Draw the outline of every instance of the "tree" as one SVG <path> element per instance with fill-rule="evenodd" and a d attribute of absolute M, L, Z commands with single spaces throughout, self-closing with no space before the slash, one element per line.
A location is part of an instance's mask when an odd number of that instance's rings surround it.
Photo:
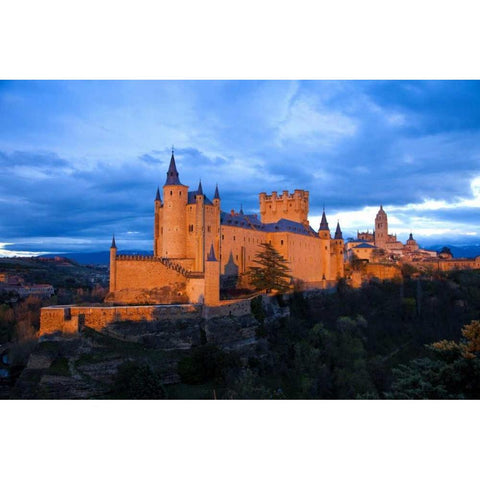
<path fill-rule="evenodd" d="M 152 370 L 148 364 L 144 363 L 139 363 L 131 361 L 127 361 L 120 365 L 115 376 L 111 396 L 118 399 L 162 399 L 166 397 L 165 391 L 158 375 Z"/>
<path fill-rule="evenodd" d="M 261 249 L 252 262 L 259 266 L 251 266 L 246 273 L 252 285 L 259 290 L 265 290 L 268 292 L 275 290 L 282 293 L 290 289 L 290 274 L 287 262 L 276 250 L 270 243 L 260 243 Z"/>
<path fill-rule="evenodd" d="M 427 346 L 434 358 L 422 358 L 413 360 L 407 365 L 401 365 L 393 370 L 394 380 L 391 391 L 387 394 L 387 398 L 408 399 L 438 399 L 457 398 L 476 399 L 480 398 L 480 359 L 478 355 L 480 351 L 480 321 L 473 321 L 462 329 L 463 338 L 458 343 L 450 340 L 443 340 Z"/>

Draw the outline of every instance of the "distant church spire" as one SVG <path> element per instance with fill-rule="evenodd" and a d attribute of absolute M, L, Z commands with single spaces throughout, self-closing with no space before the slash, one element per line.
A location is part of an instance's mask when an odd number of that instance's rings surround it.
<path fill-rule="evenodd" d="M 320 230 L 329 230 L 329 228 L 328 223 L 326 218 L 325 209 L 323 209 L 323 211 L 320 226 Z"/>
<path fill-rule="evenodd" d="M 334 238 L 337 239 L 343 239 L 342 232 L 340 226 L 339 221 L 337 221 L 337 225 Z"/>
<path fill-rule="evenodd" d="M 167 177 L 165 185 L 181 185 L 181 184 L 179 180 L 179 175 L 176 167 L 173 148 L 172 146 L 172 153 L 169 168 L 167 172 Z"/>
<path fill-rule="evenodd" d="M 159 187 L 157 187 L 156 195 L 155 200 L 156 201 L 161 201 L 160 190 L 159 192 Z"/>
<path fill-rule="evenodd" d="M 240 211 L 238 212 L 242 215 L 244 215 L 243 208 L 243 204 L 241 204 Z"/>
<path fill-rule="evenodd" d="M 213 198 L 215 199 L 219 199 L 220 200 L 219 192 L 218 188 L 218 184 L 216 184 L 216 186 L 214 196 Z"/>
<path fill-rule="evenodd" d="M 116 249 L 115 237 L 113 234 L 112 239 L 112 243 L 110 248 L 114 248 Z"/>
<path fill-rule="evenodd" d="M 197 191 L 198 196 L 199 195 L 203 195 L 203 190 L 202 186 L 201 179 L 200 179 Z"/>

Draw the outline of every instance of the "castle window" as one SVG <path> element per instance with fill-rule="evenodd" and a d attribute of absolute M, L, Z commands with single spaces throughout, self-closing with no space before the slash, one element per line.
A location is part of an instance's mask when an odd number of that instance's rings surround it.
<path fill-rule="evenodd" d="M 224 240 L 224 235 L 222 235 L 221 239 Z"/>
<path fill-rule="evenodd" d="M 284 241 L 282 239 L 280 243 L 281 243 L 282 246 L 284 243 Z"/>
<path fill-rule="evenodd" d="M 236 260 L 238 260 L 238 255 L 236 255 Z"/>
<path fill-rule="evenodd" d="M 211 226 L 207 226 L 207 232 L 211 232 Z"/>
<path fill-rule="evenodd" d="M 163 227 L 161 227 L 161 234 L 163 234 Z"/>
<path fill-rule="evenodd" d="M 170 195 L 173 195 L 173 191 L 170 191 Z"/>
<path fill-rule="evenodd" d="M 235 235 L 234 237 L 233 235 L 233 241 L 237 240 L 236 239 Z"/>
<path fill-rule="evenodd" d="M 325 250 L 328 250 L 328 248 L 329 247 L 325 246 Z"/>
<path fill-rule="evenodd" d="M 179 190 L 179 196 L 183 195 L 182 194 L 181 190 L 180 192 Z"/>
<path fill-rule="evenodd" d="M 194 230 L 194 226 L 193 225 L 189 225 L 189 232 L 193 232 Z"/>

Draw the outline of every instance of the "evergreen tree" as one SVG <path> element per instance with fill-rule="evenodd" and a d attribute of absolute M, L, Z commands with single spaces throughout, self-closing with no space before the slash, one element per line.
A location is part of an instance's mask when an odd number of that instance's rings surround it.
<path fill-rule="evenodd" d="M 290 286 L 290 272 L 285 259 L 268 243 L 261 243 L 261 250 L 253 261 L 257 266 L 250 267 L 246 273 L 252 285 L 259 290 L 265 290 L 269 292 L 276 289 L 279 292 L 284 292 L 288 290 Z"/>

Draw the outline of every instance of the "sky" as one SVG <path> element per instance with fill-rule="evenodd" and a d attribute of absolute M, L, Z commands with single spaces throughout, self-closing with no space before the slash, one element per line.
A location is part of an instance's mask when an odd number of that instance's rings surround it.
<path fill-rule="evenodd" d="M 356 235 L 357 230 L 373 230 L 374 218 L 381 203 L 388 215 L 390 232 L 404 242 L 411 231 L 420 244 L 480 244 L 480 81 L 15 81 L 0 81 L 0 255 L 107 250 L 114 232 L 119 250 L 151 250 L 153 234 L 153 203 L 157 187 L 164 184 L 173 144 L 181 182 L 196 190 L 200 178 L 206 195 L 211 198 L 218 182 L 223 211 L 244 209 L 245 213 L 258 213 L 258 193 L 299 189 L 310 191 L 310 225 L 318 230 L 323 204 L 332 230 L 339 219 L 345 237 Z"/>

